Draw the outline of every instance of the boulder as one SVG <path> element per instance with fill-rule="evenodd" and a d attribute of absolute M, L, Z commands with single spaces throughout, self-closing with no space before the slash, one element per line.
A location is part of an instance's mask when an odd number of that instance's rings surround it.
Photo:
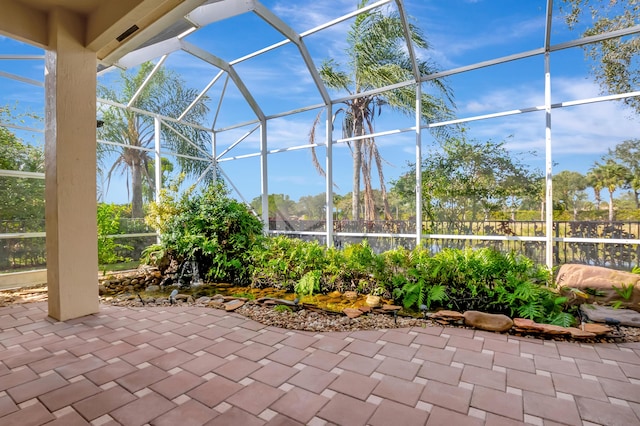
<path fill-rule="evenodd" d="M 245 304 L 245 301 L 238 299 L 234 300 L 232 300 L 225 303 L 224 302 L 224 307 L 226 311 L 233 311 L 237 309 Z"/>
<path fill-rule="evenodd" d="M 640 274 L 636 274 L 595 266 L 576 264 L 565 264 L 559 269 L 556 281 L 557 286 L 561 289 L 562 294 L 571 298 L 576 303 L 590 303 L 609 304 L 619 302 L 622 307 L 640 311 Z M 627 300 L 619 294 L 626 286 L 633 286 L 630 296 Z M 578 290 L 579 292 L 571 291 L 570 289 Z"/>
<path fill-rule="evenodd" d="M 368 295 L 365 302 L 368 306 L 372 307 L 376 307 L 380 304 L 380 300 L 381 300 L 380 296 Z"/>
<path fill-rule="evenodd" d="M 512 328 L 513 324 L 513 320 L 506 315 L 498 314 L 491 314 L 478 311 L 466 311 L 463 315 L 465 325 L 473 327 L 478 329 L 497 332 L 505 332 Z"/>
<path fill-rule="evenodd" d="M 634 327 L 640 327 L 640 313 L 630 309 L 615 309 L 610 307 L 597 305 L 581 305 L 580 307 L 581 313 L 587 317 L 591 321 L 599 323 L 607 323 L 611 319 L 615 321 L 619 321 L 619 325 Z"/>
<path fill-rule="evenodd" d="M 357 292 L 353 291 L 346 291 L 342 296 L 347 299 L 350 300 L 354 300 L 358 298 L 358 296 Z"/>

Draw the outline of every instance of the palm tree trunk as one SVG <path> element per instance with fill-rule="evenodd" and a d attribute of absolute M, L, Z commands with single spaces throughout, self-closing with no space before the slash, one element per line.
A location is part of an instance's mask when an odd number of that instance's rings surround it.
<path fill-rule="evenodd" d="M 353 152 L 353 179 L 352 202 L 352 219 L 356 221 L 360 219 L 360 180 L 362 164 L 362 140 L 357 140 L 353 142 L 354 147 Z"/>
<path fill-rule="evenodd" d="M 139 218 L 144 217 L 143 208 L 142 185 L 142 172 L 141 168 L 142 166 L 140 162 L 135 161 L 131 163 L 131 173 L 132 179 L 131 183 L 132 189 L 132 218 Z"/>
<path fill-rule="evenodd" d="M 614 218 L 613 198 L 613 191 L 609 191 L 609 221 L 612 222 Z"/>

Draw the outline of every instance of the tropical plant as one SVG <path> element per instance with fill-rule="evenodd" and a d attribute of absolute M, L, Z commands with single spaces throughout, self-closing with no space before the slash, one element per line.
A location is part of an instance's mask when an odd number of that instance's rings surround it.
<path fill-rule="evenodd" d="M 101 164 L 113 161 L 107 168 L 106 178 L 109 184 L 115 172 L 126 175 L 127 188 L 130 193 L 132 207 L 131 211 L 132 217 L 143 217 L 143 182 L 151 183 L 155 181 L 149 174 L 153 160 L 150 151 L 153 146 L 155 135 L 154 118 L 148 115 L 139 114 L 133 109 L 104 105 L 99 109 L 104 125 L 97 130 L 99 139 L 117 144 L 98 143 L 98 157 Z M 197 90 L 185 88 L 185 83 L 177 74 L 163 67 L 158 68 L 152 76 L 153 64 L 147 61 L 134 73 L 122 71 L 117 86 L 113 88 L 102 85 L 98 87 L 98 95 L 103 99 L 131 106 L 168 117 L 177 118 L 183 113 L 198 94 Z M 198 155 L 210 138 L 207 133 L 187 125 L 172 123 L 173 131 L 164 132 L 162 137 L 165 143 L 174 150 L 189 155 Z M 186 113 L 184 121 L 195 123 L 201 122 L 208 110 L 205 102 L 201 100 Z M 209 164 L 178 157 L 178 161 L 183 171 L 188 174 L 198 174 L 204 171 Z M 144 84 L 144 88 L 138 92 Z"/>
<path fill-rule="evenodd" d="M 113 204 L 99 203 L 97 209 L 98 250 L 98 263 L 102 265 L 118 263 L 131 260 L 120 253 L 133 250 L 132 246 L 119 243 L 111 236 L 122 233 L 120 223 L 121 216 L 126 213 L 127 207 Z"/>
<path fill-rule="evenodd" d="M 385 219 L 391 219 L 382 165 L 384 161 L 373 138 L 375 118 L 386 107 L 407 114 L 415 114 L 416 99 L 414 87 L 408 86 L 374 94 L 364 94 L 371 90 L 415 79 L 411 58 L 407 51 L 408 43 L 421 50 L 429 49 L 428 43 L 418 28 L 410 23 L 409 31 L 411 40 L 405 41 L 402 20 L 399 15 L 374 8 L 358 15 L 348 32 L 345 65 L 334 59 L 325 60 L 321 65 L 319 71 L 321 78 L 329 88 L 343 91 L 354 97 L 342 102 L 344 106 L 335 111 L 335 115 L 343 113 L 342 131 L 345 138 L 359 138 L 349 142 L 353 161 L 352 220 L 360 220 L 361 180 L 364 186 L 364 220 L 375 220 L 375 205 L 373 197 L 373 169 L 377 169 Z M 452 94 L 442 81 L 437 79 L 428 81 L 441 97 L 423 91 L 421 101 L 421 113 L 424 122 L 439 120 L 451 116 Z M 435 72 L 435 67 L 429 61 L 419 60 L 417 74 L 428 75 Z M 322 112 L 317 116 L 310 133 L 311 143 L 315 142 L 315 132 Z M 320 173 L 324 174 L 314 152 L 314 164 Z M 358 7 L 363 8 L 370 0 L 359 0 Z"/>
<path fill-rule="evenodd" d="M 187 262 L 196 262 L 200 270 L 208 280 L 218 282 L 228 282 L 244 285 L 248 284 L 250 279 L 249 266 L 252 260 L 250 255 L 252 248 L 262 240 L 262 223 L 242 204 L 228 196 L 228 191 L 221 181 L 207 187 L 201 194 L 185 194 L 176 202 L 174 197 L 169 197 L 170 209 L 175 213 L 161 221 L 156 217 L 150 216 L 150 223 L 162 223 L 161 243 L 166 254 L 174 258 L 180 264 Z M 161 197 L 160 206 L 164 203 Z"/>
<path fill-rule="evenodd" d="M 612 151 L 610 148 L 608 156 L 627 168 L 628 172 L 628 178 L 627 185 L 633 192 L 636 209 L 640 209 L 640 139 L 630 139 L 616 145 Z"/>
<path fill-rule="evenodd" d="M 311 296 L 314 292 L 317 293 L 320 291 L 320 280 L 322 275 L 322 271 L 317 270 L 313 270 L 306 273 L 299 281 L 294 287 L 294 291 L 297 295 L 304 296 Z"/>

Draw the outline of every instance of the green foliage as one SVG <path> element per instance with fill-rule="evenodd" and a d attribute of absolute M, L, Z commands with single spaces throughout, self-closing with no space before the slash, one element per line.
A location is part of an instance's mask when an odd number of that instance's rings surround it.
<path fill-rule="evenodd" d="M 161 244 L 167 254 L 173 257 L 180 263 L 187 261 L 197 261 L 201 272 L 209 280 L 219 282 L 231 282 L 237 284 L 248 284 L 250 276 L 248 271 L 251 263 L 251 249 L 262 239 L 262 224 L 244 205 L 228 197 L 228 192 L 220 181 L 206 188 L 201 194 L 193 195 L 188 193 L 179 198 L 173 195 L 166 196 L 168 208 L 163 208 L 163 199 L 158 208 L 152 212 L 149 223 L 162 224 Z M 167 211 L 173 214 L 160 218 L 159 215 Z"/>
<path fill-rule="evenodd" d="M 291 312 L 293 311 L 292 308 L 286 305 L 279 304 L 274 307 L 274 311 L 282 313 L 287 312 Z"/>
<path fill-rule="evenodd" d="M 295 293 L 301 296 L 311 296 L 315 292 L 320 292 L 320 279 L 322 275 L 322 271 L 315 270 L 306 273 L 294 287 Z"/>
<path fill-rule="evenodd" d="M 98 263 L 102 265 L 128 261 L 131 260 L 118 253 L 124 251 L 132 251 L 133 247 L 119 243 L 112 237 L 108 236 L 122 233 L 120 226 L 120 220 L 123 214 L 127 211 L 127 207 L 113 204 L 99 203 L 97 209 L 98 247 Z"/>
<path fill-rule="evenodd" d="M 622 298 L 627 301 L 630 300 L 633 294 L 634 288 L 634 284 L 631 283 L 626 285 L 622 283 L 620 288 L 614 285 L 613 288 L 616 293 Z"/>

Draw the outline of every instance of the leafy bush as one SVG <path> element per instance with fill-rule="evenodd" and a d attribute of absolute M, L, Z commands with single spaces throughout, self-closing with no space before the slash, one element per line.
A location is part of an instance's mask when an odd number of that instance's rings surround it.
<path fill-rule="evenodd" d="M 248 267 L 251 262 L 250 254 L 252 249 L 262 238 L 262 223 L 242 204 L 228 197 L 228 192 L 223 183 L 217 182 L 198 195 L 185 194 L 180 199 L 170 194 L 161 197 L 161 202 L 152 208 L 147 222 L 159 226 L 162 232 L 161 243 L 166 255 L 175 258 L 179 264 L 188 261 L 195 261 L 208 280 L 246 285 L 249 281 Z"/>
<path fill-rule="evenodd" d="M 112 237 L 107 237 L 110 235 L 116 235 L 122 233 L 120 228 L 121 216 L 126 212 L 127 207 L 113 204 L 99 203 L 97 209 L 98 246 L 98 263 L 102 265 L 128 261 L 131 260 L 119 254 L 117 250 L 125 251 L 129 250 L 133 250 L 133 247 L 117 243 Z"/>

